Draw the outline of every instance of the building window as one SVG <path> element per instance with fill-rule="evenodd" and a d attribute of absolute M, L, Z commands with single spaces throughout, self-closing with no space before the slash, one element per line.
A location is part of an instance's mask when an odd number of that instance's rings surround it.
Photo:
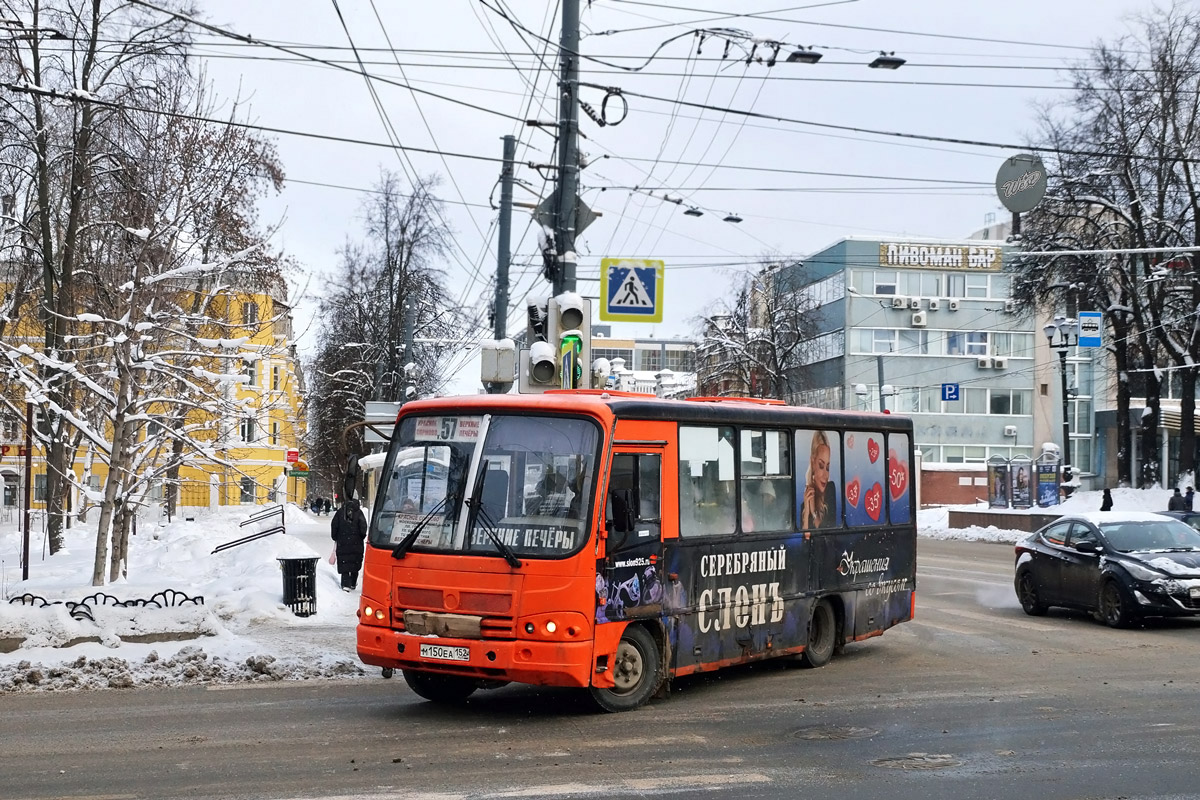
<path fill-rule="evenodd" d="M 255 438 L 255 421 L 254 417 L 246 417 L 241 420 L 240 429 L 241 438 L 243 442 L 253 442 Z"/>
<path fill-rule="evenodd" d="M 243 302 L 242 309 L 243 325 L 252 325 L 257 324 L 259 317 L 259 308 L 257 303 L 252 301 Z"/>
<path fill-rule="evenodd" d="M 926 355 L 930 353 L 929 342 L 929 332 L 921 330 L 905 330 L 903 329 L 899 331 L 899 338 L 900 344 L 898 352 L 904 355 Z"/>
<path fill-rule="evenodd" d="M 988 296 L 989 276 L 986 274 L 969 274 L 965 276 L 966 278 L 966 297 L 971 298 L 985 298 Z"/>
<path fill-rule="evenodd" d="M 966 414 L 983 414 L 987 413 L 988 403 L 988 390 L 980 388 L 966 388 L 962 392 L 965 398 L 966 408 Z"/>
<path fill-rule="evenodd" d="M 905 387 L 903 388 L 898 388 L 894 396 L 893 410 L 898 413 L 919 413 L 921 410 L 921 390 L 917 387 Z M 927 392 L 932 393 L 934 389 L 929 389 Z"/>
<path fill-rule="evenodd" d="M 281 387 L 281 367 L 277 365 L 271 367 L 271 388 L 275 391 L 279 391 Z"/>
<path fill-rule="evenodd" d="M 1010 275 L 1004 274 L 994 274 L 990 276 L 991 290 L 991 297 L 1001 299 L 1007 299 L 1011 297 L 1011 293 L 1012 279 Z"/>
<path fill-rule="evenodd" d="M 47 475 L 44 473 L 34 475 L 34 501 L 39 502 L 47 502 L 48 497 L 47 486 Z"/>
<path fill-rule="evenodd" d="M 988 334 L 985 332 L 971 332 L 966 335 L 967 354 L 974 356 L 985 356 L 988 352 Z"/>
<path fill-rule="evenodd" d="M 871 330 L 871 343 L 869 352 L 874 353 L 888 353 L 896 351 L 896 331 L 890 330 Z"/>
<path fill-rule="evenodd" d="M 19 441 L 22 437 L 23 420 L 17 415 L 10 412 L 4 414 L 0 421 L 0 434 L 2 434 L 4 440 L 12 442 Z"/>
<path fill-rule="evenodd" d="M 272 445 L 278 445 L 280 436 L 280 423 L 277 421 L 271 421 L 271 429 L 270 440 Z"/>
<path fill-rule="evenodd" d="M 878 295 L 895 295 L 897 292 L 897 273 L 894 271 L 878 271 L 873 273 L 873 294 Z"/>
<path fill-rule="evenodd" d="M 253 478 L 243 477 L 240 483 L 240 503 L 256 503 L 256 484 Z"/>
<path fill-rule="evenodd" d="M 604 348 L 592 347 L 592 359 L 603 358 L 608 359 L 610 362 L 619 357 L 624 360 L 626 369 L 633 369 L 633 351 L 629 349 L 617 348 Z"/>
<path fill-rule="evenodd" d="M 662 357 L 661 350 L 656 349 L 650 350 L 642 350 L 638 351 L 641 361 L 638 369 L 650 371 L 659 371 L 662 367 Z"/>
<path fill-rule="evenodd" d="M 257 386 L 258 382 L 257 371 L 257 361 L 250 361 L 246 363 L 245 374 L 248 378 L 247 383 L 248 386 Z"/>
<path fill-rule="evenodd" d="M 689 350 L 679 349 L 668 349 L 666 352 L 666 366 L 673 371 L 678 372 L 689 372 L 694 371 L 693 353 Z"/>

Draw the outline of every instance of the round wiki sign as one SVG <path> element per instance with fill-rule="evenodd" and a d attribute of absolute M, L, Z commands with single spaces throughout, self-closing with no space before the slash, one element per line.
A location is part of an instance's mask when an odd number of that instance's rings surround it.
<path fill-rule="evenodd" d="M 1046 171 L 1042 161 L 1038 156 L 1030 154 L 1020 154 L 1006 159 L 1001 166 L 996 176 L 996 188 L 999 199 L 1008 210 L 1017 213 L 1028 212 L 1035 208 L 1042 199 L 1046 190 Z"/>

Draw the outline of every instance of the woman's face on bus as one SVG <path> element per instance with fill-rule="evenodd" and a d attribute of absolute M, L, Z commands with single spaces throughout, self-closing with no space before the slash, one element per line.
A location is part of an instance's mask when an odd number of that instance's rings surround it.
<path fill-rule="evenodd" d="M 812 467 L 814 488 L 819 492 L 824 492 L 829 479 L 830 462 L 830 447 L 821 444 L 817 449 L 813 458 Z"/>

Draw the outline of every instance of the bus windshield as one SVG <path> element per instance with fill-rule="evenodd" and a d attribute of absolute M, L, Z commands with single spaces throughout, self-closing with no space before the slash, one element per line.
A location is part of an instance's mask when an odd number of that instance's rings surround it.
<path fill-rule="evenodd" d="M 577 551 L 586 538 L 596 480 L 596 467 L 600 437 L 597 424 L 580 418 L 495 414 L 408 417 L 397 428 L 379 486 L 379 501 L 371 523 L 370 544 L 393 549 L 420 525 L 412 550 L 502 555 L 494 539 L 498 539 L 519 557 L 546 558 L 562 557 Z M 466 506 L 474 500 L 477 513 L 466 513 Z"/>

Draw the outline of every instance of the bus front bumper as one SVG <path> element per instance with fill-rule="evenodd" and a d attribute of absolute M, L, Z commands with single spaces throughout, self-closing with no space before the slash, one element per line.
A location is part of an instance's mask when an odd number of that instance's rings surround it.
<path fill-rule="evenodd" d="M 411 669 L 497 681 L 511 681 L 529 684 L 585 688 L 591 684 L 592 666 L 592 644 L 591 640 L 568 642 L 521 640 L 466 639 L 413 635 L 378 626 L 358 624 L 357 629 L 357 653 L 364 664 L 388 668 Z"/>

